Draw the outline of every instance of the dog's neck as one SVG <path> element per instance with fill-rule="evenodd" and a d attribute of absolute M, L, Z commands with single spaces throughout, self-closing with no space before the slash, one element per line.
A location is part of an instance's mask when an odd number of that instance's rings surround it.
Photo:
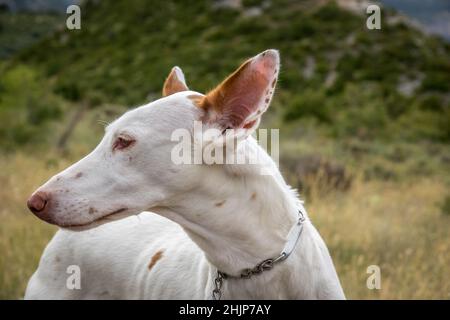
<path fill-rule="evenodd" d="M 224 176 L 224 168 L 219 166 L 207 166 L 208 172 L 198 175 L 205 178 L 192 188 L 191 192 L 180 194 L 173 205 L 162 208 L 158 213 L 180 224 L 190 237 L 203 251 L 209 263 L 209 282 L 212 287 L 218 270 L 232 276 L 239 276 L 246 268 L 253 268 L 264 260 L 277 257 L 284 248 L 291 228 L 298 220 L 298 210 L 302 205 L 297 196 L 285 182 L 274 162 L 264 153 L 271 175 L 262 175 L 257 171 L 243 167 L 231 168 L 227 174 L 232 176 Z M 275 266 L 274 270 L 255 276 L 250 279 L 229 279 L 224 282 L 224 297 L 240 299 L 248 298 L 263 299 L 267 298 L 296 299 L 340 299 L 345 298 L 328 251 L 319 234 L 305 216 L 306 220 L 303 224 L 303 232 L 290 257 Z M 249 140 L 252 147 L 260 148 L 253 140 Z"/>
<path fill-rule="evenodd" d="M 252 268 L 265 259 L 277 257 L 283 249 L 289 230 L 296 223 L 299 202 L 295 194 L 284 181 L 272 160 L 264 162 L 269 165 L 272 175 L 261 175 L 259 168 L 254 167 L 249 171 L 244 168 L 231 168 L 228 173 L 218 166 L 210 166 L 204 180 L 188 194 L 179 195 L 175 205 L 166 210 L 163 215 L 181 225 L 192 239 L 204 252 L 207 258 L 216 268 L 228 274 L 238 276 L 245 268 Z M 250 141 L 250 146 L 254 148 L 261 148 Z M 238 174 L 233 169 L 244 170 Z M 270 159 L 268 155 L 264 153 L 266 160 Z"/>

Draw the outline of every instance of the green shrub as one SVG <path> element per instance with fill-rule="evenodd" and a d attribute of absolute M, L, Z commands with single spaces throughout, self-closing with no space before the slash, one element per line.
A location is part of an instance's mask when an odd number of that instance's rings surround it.
<path fill-rule="evenodd" d="M 422 34 L 404 24 L 383 26 L 383 33 L 365 29 L 365 17 L 361 17 L 341 8 L 332 1 L 315 7 L 314 1 L 272 0 L 269 7 L 256 17 L 245 17 L 242 10 L 262 4 L 260 0 L 243 0 L 243 8 L 214 8 L 208 0 L 188 1 L 160 1 L 149 7 L 144 0 L 112 1 L 87 1 L 83 10 L 83 28 L 78 32 L 58 32 L 21 53 L 16 60 L 42 70 L 52 80 L 54 92 L 71 101 L 87 101 L 93 104 L 108 103 L 133 106 L 144 103 L 147 97 L 158 97 L 165 77 L 173 65 L 180 65 L 185 72 L 189 87 L 202 93 L 210 89 L 236 68 L 239 63 L 267 48 L 277 48 L 281 51 L 282 67 L 274 105 L 283 99 L 283 111 L 277 112 L 283 119 L 302 122 L 302 118 L 307 118 L 324 127 L 324 131 L 340 137 L 355 135 L 366 138 L 407 139 L 435 139 L 448 142 L 449 131 L 448 118 L 448 93 L 450 89 L 450 46 L 443 41 Z M 399 81 L 402 77 L 422 79 L 422 85 L 409 98 L 397 93 Z M 302 76 L 307 57 L 312 57 L 315 62 L 312 76 L 307 79 Z M 334 72 L 336 76 L 334 82 L 325 84 L 327 77 Z M 386 19 L 392 13 L 384 11 L 383 15 Z"/>
<path fill-rule="evenodd" d="M 292 121 L 299 118 L 307 117 L 311 117 L 315 118 L 321 122 L 329 122 L 330 120 L 329 110 L 327 102 L 326 97 L 323 90 L 316 91 L 311 89 L 307 89 L 299 95 L 293 98 L 290 103 L 284 116 L 286 121 Z"/>
<path fill-rule="evenodd" d="M 450 92 L 450 78 L 448 74 L 447 74 L 450 70 L 446 70 L 448 71 L 435 72 L 429 73 L 424 80 L 422 84 L 422 90 L 427 91 L 436 91 L 446 93 Z"/>
<path fill-rule="evenodd" d="M 57 119 L 61 114 L 61 100 L 54 96 L 51 92 L 45 85 L 45 81 L 40 77 L 36 71 L 27 66 L 19 65 L 6 72 L 0 80 L 0 136 L 2 136 L 0 143 L 0 147 L 8 149 L 31 142 L 38 142 L 42 141 L 48 132 L 46 125 L 51 120 Z"/>

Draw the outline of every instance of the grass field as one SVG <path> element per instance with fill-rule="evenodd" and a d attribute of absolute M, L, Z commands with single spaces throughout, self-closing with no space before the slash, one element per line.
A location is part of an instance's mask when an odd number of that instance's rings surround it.
<path fill-rule="evenodd" d="M 450 216 L 442 213 L 441 205 L 447 191 L 446 184 L 438 178 L 422 178 L 418 179 L 397 181 L 365 181 L 360 178 L 356 178 L 347 192 L 335 191 L 324 194 L 313 187 L 309 193 L 306 203 L 311 218 L 323 236 L 330 250 L 347 297 L 353 299 L 450 299 L 450 282 L 447 277 L 450 264 L 450 241 L 448 234 L 450 223 Z M 55 161 L 57 155 L 49 153 L 42 157 L 37 158 L 23 152 L 0 157 L 0 183 L 2 187 L 0 193 L 1 206 L 0 211 L 0 299 L 19 299 L 23 297 L 27 281 L 36 268 L 42 251 L 56 229 L 38 220 L 26 208 L 25 203 L 29 194 L 52 175 L 69 164 L 70 160 Z M 366 270 L 369 265 L 378 265 L 381 269 L 381 290 L 369 290 L 366 286 Z"/>

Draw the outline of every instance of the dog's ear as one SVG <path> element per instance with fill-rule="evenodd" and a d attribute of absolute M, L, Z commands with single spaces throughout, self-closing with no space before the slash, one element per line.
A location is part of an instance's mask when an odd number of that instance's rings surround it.
<path fill-rule="evenodd" d="M 178 92 L 185 91 L 189 90 L 186 84 L 184 75 L 181 69 L 177 66 L 173 67 L 170 73 L 166 79 L 164 84 L 162 93 L 164 97 Z"/>
<path fill-rule="evenodd" d="M 267 50 L 248 60 L 244 63 L 218 86 L 207 94 L 200 102 L 200 106 L 206 110 L 205 122 L 209 122 L 221 130 L 232 129 L 244 129 L 246 137 L 259 126 L 261 115 L 267 110 L 273 95 L 278 76 L 279 68 L 279 54 L 277 50 Z"/>

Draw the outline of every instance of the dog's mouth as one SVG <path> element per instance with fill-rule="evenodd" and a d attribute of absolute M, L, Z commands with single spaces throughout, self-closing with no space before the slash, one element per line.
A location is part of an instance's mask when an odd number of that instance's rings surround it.
<path fill-rule="evenodd" d="M 83 231 L 95 228 L 99 226 L 110 222 L 119 220 L 127 217 L 131 214 L 127 212 L 129 208 L 120 208 L 101 217 L 95 220 L 82 224 L 68 224 L 58 225 L 62 228 L 67 229 L 74 231 Z"/>

